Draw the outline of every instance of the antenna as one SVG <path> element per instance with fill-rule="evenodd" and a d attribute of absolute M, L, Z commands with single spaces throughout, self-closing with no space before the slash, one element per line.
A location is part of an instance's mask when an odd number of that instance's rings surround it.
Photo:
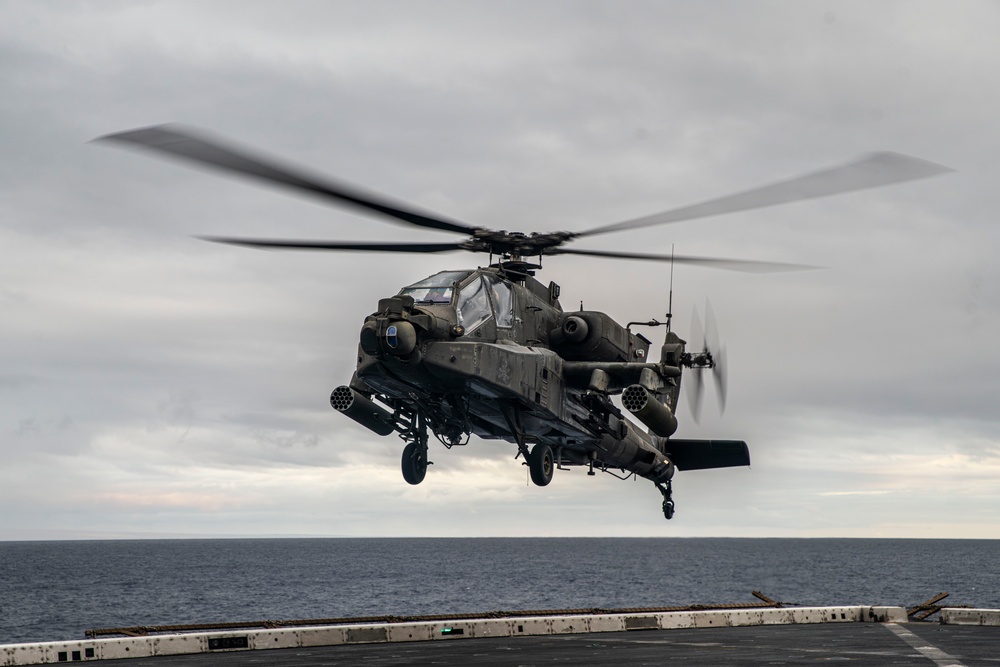
<path fill-rule="evenodd" d="M 672 309 L 673 283 L 674 255 L 675 244 L 672 244 L 671 248 L 670 271 L 669 288 L 668 311 L 666 314 L 666 323 L 668 333 L 671 329 Z"/>

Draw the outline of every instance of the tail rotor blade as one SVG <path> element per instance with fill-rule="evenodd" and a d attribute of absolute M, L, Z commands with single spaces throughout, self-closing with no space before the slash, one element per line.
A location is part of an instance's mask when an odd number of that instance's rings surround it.
<path fill-rule="evenodd" d="M 702 325 L 701 319 L 695 306 L 692 310 L 690 330 L 687 351 L 692 352 L 696 351 L 700 352 L 705 350 L 706 344 L 705 331 Z"/>
<path fill-rule="evenodd" d="M 719 347 L 715 355 L 716 366 L 712 369 L 715 383 L 715 387 L 720 409 L 720 414 L 724 415 L 726 405 L 727 391 L 727 374 L 726 347 Z"/>
<path fill-rule="evenodd" d="M 696 424 L 700 421 L 702 398 L 704 393 L 704 382 L 701 369 L 691 368 L 688 372 L 690 376 L 685 385 L 689 408 Z M 704 351 L 706 346 L 704 330 L 696 306 L 692 310 L 689 338 L 686 348 L 690 353 L 700 353 Z"/>
<path fill-rule="evenodd" d="M 699 369 L 690 369 L 691 376 L 685 385 L 687 388 L 688 405 L 695 423 L 700 423 L 701 407 L 704 390 L 704 386 L 703 377 Z"/>
<path fill-rule="evenodd" d="M 705 348 L 714 356 L 720 347 L 720 342 L 717 321 L 710 301 L 706 297 L 705 308 Z"/>
<path fill-rule="evenodd" d="M 705 308 L 705 341 L 706 348 L 711 355 L 714 363 L 712 373 L 721 416 L 725 412 L 727 392 L 727 367 L 726 350 L 720 340 L 719 330 L 716 317 L 710 301 L 706 299 Z"/>

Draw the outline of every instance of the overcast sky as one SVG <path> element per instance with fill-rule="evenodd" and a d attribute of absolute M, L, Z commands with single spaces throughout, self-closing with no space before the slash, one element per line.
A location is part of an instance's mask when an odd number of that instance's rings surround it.
<path fill-rule="evenodd" d="M 998 267 L 1000 6 L 992 2 L 169 2 L 76 3 L 5 0 L 0 9 L 0 539 L 95 537 L 275 535 L 360 536 L 856 536 L 1000 538 L 1000 271 Z M 451 242 L 451 234 L 400 227 L 268 187 L 89 141 L 103 134 L 164 122 L 193 125 L 472 225 L 526 231 L 583 230 L 720 196 L 888 149 L 955 168 L 944 176 L 849 195 L 579 240 L 577 247 L 748 258 L 816 265 L 824 270 L 756 275 L 678 266 L 675 275 L 676 330 L 686 335 L 692 308 L 711 300 L 728 348 L 730 394 L 724 418 L 708 393 L 699 427 L 681 407 L 679 437 L 745 438 L 752 450 L 752 468 L 679 473 L 675 479 L 676 518 L 666 522 L 652 483 L 559 471 L 549 488 L 533 487 L 511 444 L 474 440 L 464 449 L 433 448 L 426 482 L 411 488 L 399 474 L 400 439 L 378 437 L 331 410 L 327 396 L 353 372 L 358 330 L 379 299 L 438 270 L 475 267 L 487 258 L 468 254 L 409 256 L 265 252 L 205 243 L 194 234 Z M 669 294 L 666 265 L 556 256 L 539 277 L 562 284 L 563 305 L 605 311 L 621 321 L 662 317 Z"/>

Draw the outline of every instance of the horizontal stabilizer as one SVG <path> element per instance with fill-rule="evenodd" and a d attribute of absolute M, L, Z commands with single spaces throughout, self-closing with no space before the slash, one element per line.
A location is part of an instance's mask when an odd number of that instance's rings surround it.
<path fill-rule="evenodd" d="M 732 440 L 714 440 L 670 439 L 665 444 L 668 456 L 680 471 L 743 466 L 750 466 L 749 448 L 744 441 Z"/>

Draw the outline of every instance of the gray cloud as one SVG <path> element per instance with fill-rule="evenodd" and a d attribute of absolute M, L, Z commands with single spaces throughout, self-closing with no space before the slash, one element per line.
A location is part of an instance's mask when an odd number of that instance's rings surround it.
<path fill-rule="evenodd" d="M 991 3 L 801 3 L 576 2 L 480 4 L 437 2 L 363 4 L 134 2 L 73 5 L 7 1 L 0 13 L 0 311 L 0 501 L 7 507 L 0 537 L 79 534 L 634 535 L 867 535 L 996 537 L 997 396 L 1000 273 L 995 262 L 999 93 L 992 86 L 998 15 Z M 683 335 L 692 307 L 710 297 L 728 345 L 732 392 L 724 420 L 709 408 L 700 427 L 681 410 L 683 435 L 746 438 L 754 455 L 753 469 L 678 475 L 678 517 L 667 524 L 650 485 L 566 473 L 545 489 L 531 488 L 507 444 L 475 441 L 464 451 L 436 451 L 427 482 L 411 489 L 398 476 L 399 441 L 374 436 L 330 411 L 326 396 L 352 373 L 358 327 L 379 298 L 434 271 L 486 263 L 474 256 L 402 257 L 255 252 L 197 242 L 195 234 L 398 240 L 448 240 L 182 165 L 86 143 L 101 134 L 166 121 L 185 122 L 472 224 L 519 230 L 578 230 L 646 215 L 842 162 L 869 151 L 895 149 L 956 168 L 949 176 L 824 200 L 583 240 L 578 247 L 728 256 L 813 264 L 825 270 L 750 277 L 679 266 L 675 274 L 675 322 Z M 563 284 L 563 304 L 604 310 L 623 321 L 663 316 L 669 272 L 657 264 L 560 257 L 547 259 L 543 277 Z M 930 485 L 937 500 L 915 517 Z"/>

